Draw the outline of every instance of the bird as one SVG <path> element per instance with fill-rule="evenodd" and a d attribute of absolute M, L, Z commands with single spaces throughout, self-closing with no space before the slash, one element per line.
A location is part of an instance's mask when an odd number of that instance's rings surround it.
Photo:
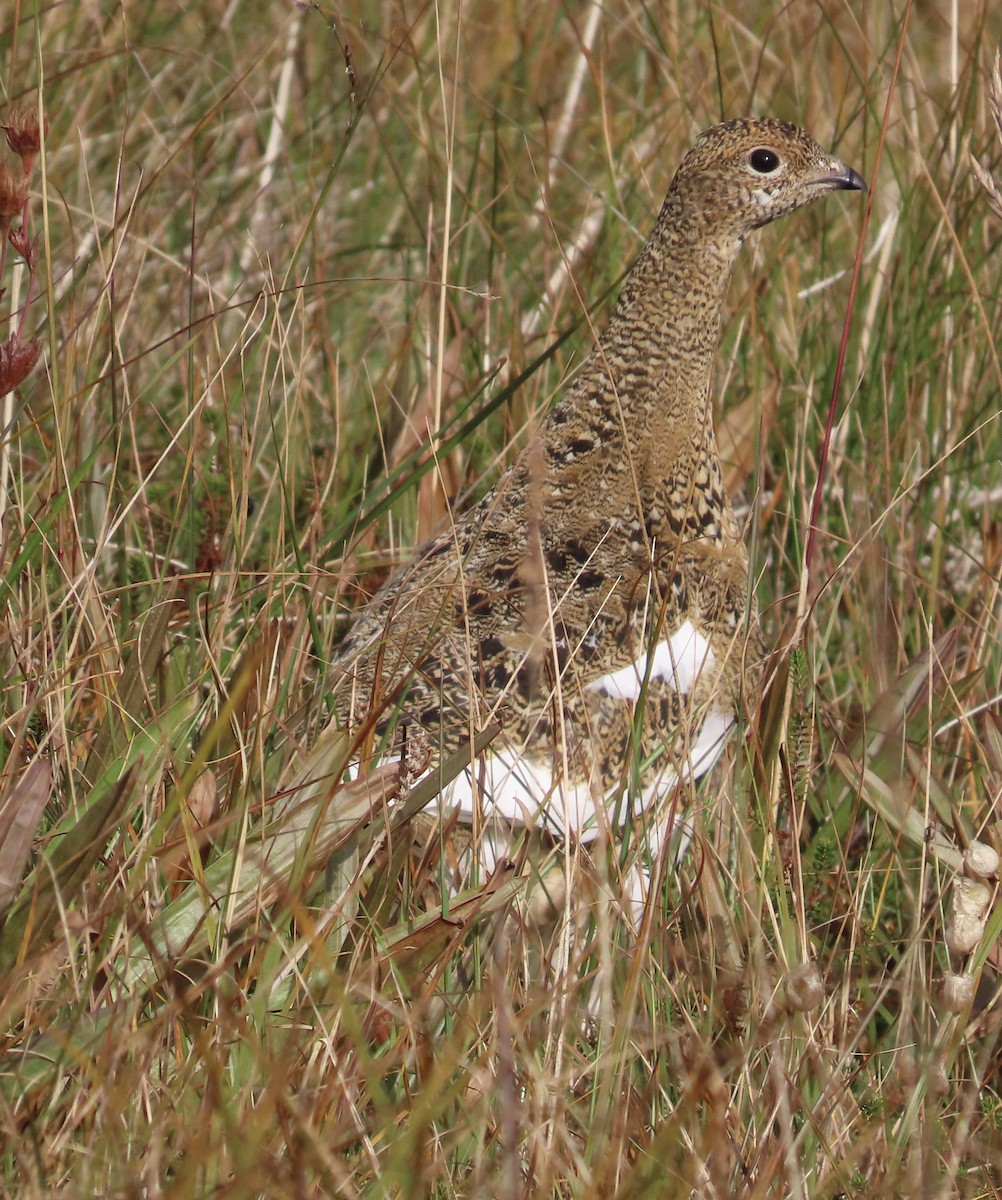
<path fill-rule="evenodd" d="M 560 844 L 618 838 L 642 818 L 649 834 L 624 884 L 623 913 L 639 923 L 649 899 L 651 863 L 671 840 L 688 837 L 677 793 L 710 770 L 762 676 L 766 647 L 749 585 L 748 553 L 724 481 L 713 422 L 711 379 L 727 288 L 741 245 L 755 230 L 836 191 L 866 191 L 864 178 L 796 126 L 771 118 L 741 118 L 717 124 L 699 136 L 674 173 L 653 231 L 627 276 L 604 333 L 515 462 L 484 497 L 435 536 L 361 609 L 335 653 L 334 694 L 342 721 L 373 733 L 384 761 L 407 728 L 424 733 L 441 763 L 494 721 L 501 730 L 482 754 L 474 755 L 436 801 L 438 817 L 477 830 L 481 871 L 491 871 L 523 831 L 539 830 Z"/>

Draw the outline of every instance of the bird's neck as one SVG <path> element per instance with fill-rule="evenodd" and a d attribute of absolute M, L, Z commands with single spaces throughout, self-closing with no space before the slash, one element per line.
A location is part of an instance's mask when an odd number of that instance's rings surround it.
<path fill-rule="evenodd" d="M 725 240 L 663 218 L 627 279 L 611 321 L 577 380 L 551 415 L 547 440 L 553 442 L 549 456 L 552 463 L 566 447 L 594 438 L 607 465 L 619 460 L 625 465 L 626 485 L 646 504 L 657 499 L 666 482 L 692 472 L 700 460 L 716 459 L 710 388 L 713 363 L 719 339 L 724 298 L 739 246 L 737 239 Z"/>
<path fill-rule="evenodd" d="M 666 445 L 699 442 L 712 427 L 710 393 L 712 370 L 720 336 L 723 304 L 738 249 L 737 242 L 727 246 L 708 239 L 653 239 L 648 243 L 625 284 L 613 317 L 599 344 L 598 354 L 609 368 L 619 403 L 630 418 L 623 430 L 628 443 L 650 443 L 653 437 Z"/>

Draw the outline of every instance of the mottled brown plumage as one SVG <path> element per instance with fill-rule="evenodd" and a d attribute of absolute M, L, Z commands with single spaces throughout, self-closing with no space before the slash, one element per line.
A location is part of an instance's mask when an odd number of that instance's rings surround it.
<path fill-rule="evenodd" d="M 613 819 L 605 809 L 627 781 L 631 754 L 640 766 L 641 804 L 663 800 L 680 775 L 698 775 L 716 755 L 716 747 L 702 746 L 700 761 L 685 765 L 711 713 L 717 738 L 760 677 L 762 643 L 749 597 L 746 550 L 723 484 L 712 419 L 710 381 L 725 293 L 740 245 L 751 231 L 836 189 L 862 189 L 863 180 L 794 126 L 770 120 L 739 120 L 704 132 L 677 170 L 653 232 L 625 284 L 611 320 L 595 349 L 516 464 L 483 500 L 425 548 L 360 615 L 340 651 L 338 696 L 353 722 L 405 690 L 404 712 L 447 751 L 461 746 L 495 714 L 504 722 L 496 747 L 508 771 L 530 765 L 537 787 L 516 814 L 526 823 L 548 821 L 551 829 L 593 837 Z M 495 796 L 470 772 L 467 806 L 489 812 Z"/>

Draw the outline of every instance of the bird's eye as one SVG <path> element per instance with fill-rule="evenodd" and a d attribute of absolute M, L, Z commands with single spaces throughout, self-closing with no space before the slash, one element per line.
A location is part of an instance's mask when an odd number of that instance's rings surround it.
<path fill-rule="evenodd" d="M 780 164 L 779 154 L 770 149 L 761 147 L 753 150 L 749 156 L 749 164 L 754 171 L 760 174 L 770 174 L 777 170 Z"/>

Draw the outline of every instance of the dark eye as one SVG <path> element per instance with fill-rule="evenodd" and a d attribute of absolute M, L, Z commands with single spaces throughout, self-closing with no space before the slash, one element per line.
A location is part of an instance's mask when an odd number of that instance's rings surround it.
<path fill-rule="evenodd" d="M 760 174 L 769 174 L 775 171 L 780 165 L 780 158 L 773 150 L 766 148 L 758 148 L 749 153 L 749 163 L 753 170 Z"/>

